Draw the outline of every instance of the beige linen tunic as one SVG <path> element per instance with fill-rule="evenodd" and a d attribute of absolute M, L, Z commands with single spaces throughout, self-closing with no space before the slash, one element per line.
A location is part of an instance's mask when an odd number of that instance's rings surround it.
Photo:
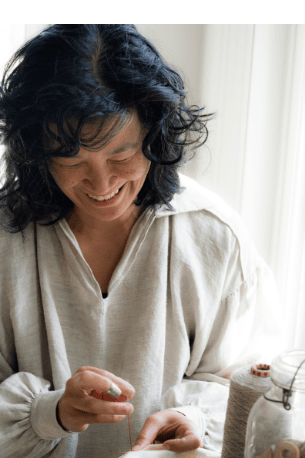
<path fill-rule="evenodd" d="M 130 415 L 133 444 L 147 417 L 162 409 L 177 408 L 198 424 L 205 449 L 221 452 L 229 380 L 225 377 L 231 370 L 260 360 L 266 362 L 279 351 L 278 341 L 279 329 L 277 321 L 279 307 L 273 275 L 255 249 L 238 215 L 219 198 L 190 179 L 181 175 L 181 185 L 187 189 L 173 198 L 173 211 L 151 208 L 145 211 L 132 229 L 123 256 L 110 281 L 107 299 L 103 299 L 99 286 L 66 220 L 49 227 L 31 224 L 26 229 L 24 243 L 21 233 L 10 234 L 0 229 L 1 262 L 0 267 L 0 458 L 36 458 L 41 457 L 64 458 L 97 458 L 116 457 L 130 450 L 127 419 L 115 424 L 90 425 L 86 431 L 78 434 L 63 431 L 56 421 L 55 409 L 67 381 L 80 366 L 93 366 L 107 370 L 130 382 L 136 390 L 132 403 L 135 411 Z"/>

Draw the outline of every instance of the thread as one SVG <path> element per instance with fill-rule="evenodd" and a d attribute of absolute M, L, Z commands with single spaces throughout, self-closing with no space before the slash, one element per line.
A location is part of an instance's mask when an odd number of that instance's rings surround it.
<path fill-rule="evenodd" d="M 269 373 L 270 366 L 261 363 L 260 365 L 248 366 L 235 370 L 230 377 L 230 383 L 229 396 L 225 422 L 224 429 L 223 446 L 221 458 L 244 458 L 245 441 L 246 435 L 247 421 L 252 407 L 256 401 L 271 385 L 271 379 Z M 258 372 L 264 372 L 264 375 L 258 375 Z M 253 368 L 253 374 L 251 371 Z"/>
<path fill-rule="evenodd" d="M 92 394 L 91 395 L 97 399 L 98 399 L 111 402 L 125 402 L 127 401 L 127 397 L 126 396 L 121 394 L 118 398 L 115 399 L 108 395 L 104 392 L 97 390 L 93 390 Z M 130 415 L 128 415 L 129 438 L 130 442 L 130 449 L 132 450 L 131 430 L 130 423 Z"/>

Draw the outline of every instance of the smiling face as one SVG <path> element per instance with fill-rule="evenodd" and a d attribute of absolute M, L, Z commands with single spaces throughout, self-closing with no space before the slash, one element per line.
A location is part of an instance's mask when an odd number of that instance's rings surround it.
<path fill-rule="evenodd" d="M 49 170 L 58 186 L 62 191 L 74 204 L 74 213 L 82 222 L 91 226 L 108 221 L 124 221 L 136 213 L 138 209 L 133 203 L 142 187 L 149 171 L 150 161 L 142 154 L 142 143 L 145 133 L 136 113 L 132 112 L 131 121 L 104 146 L 99 151 L 89 151 L 81 147 L 79 153 L 75 156 L 70 158 L 58 157 L 53 158 L 49 166 Z M 84 127 L 85 132 L 90 133 L 90 127 Z M 105 131 L 112 127 L 111 123 L 105 127 Z M 103 136 L 104 128 L 101 133 Z"/>

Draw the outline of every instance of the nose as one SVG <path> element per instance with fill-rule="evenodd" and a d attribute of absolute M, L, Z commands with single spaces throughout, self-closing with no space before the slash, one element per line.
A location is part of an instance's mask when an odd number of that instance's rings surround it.
<path fill-rule="evenodd" d="M 107 162 L 102 161 L 100 162 L 95 162 L 90 165 L 87 170 L 86 176 L 83 181 L 85 186 L 88 191 L 92 191 L 98 195 L 105 195 L 115 187 L 116 182 L 118 182 L 118 177 L 107 163 Z"/>

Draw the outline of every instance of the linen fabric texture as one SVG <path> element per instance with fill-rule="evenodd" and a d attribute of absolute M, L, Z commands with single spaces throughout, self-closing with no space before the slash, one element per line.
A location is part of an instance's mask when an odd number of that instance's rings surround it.
<path fill-rule="evenodd" d="M 10 234 L 1 229 L 0 236 L 1 255 L 0 276 L 0 442 L 1 458 L 26 458 L 50 457 L 54 458 L 117 457 L 130 450 L 127 417 L 119 423 L 90 425 L 83 433 L 65 432 L 56 421 L 56 406 L 65 389 L 66 382 L 81 366 L 92 366 L 106 370 L 130 382 L 137 392 L 132 400 L 134 411 L 130 416 L 132 442 L 134 443 L 147 417 L 162 409 L 177 409 L 197 424 L 205 449 L 220 455 L 229 387 L 229 376 L 234 369 L 256 362 L 268 362 L 280 349 L 279 306 L 275 282 L 270 269 L 256 251 L 240 218 L 224 201 L 188 177 L 179 175 L 183 192 L 176 194 L 171 203 L 175 210 L 169 211 L 166 207 L 146 209 L 132 229 L 124 253 L 111 279 L 106 300 L 102 298 L 100 287 L 84 257 L 76 240 L 65 219 L 49 228 L 32 223 L 26 228 L 24 244 L 21 233 Z"/>

